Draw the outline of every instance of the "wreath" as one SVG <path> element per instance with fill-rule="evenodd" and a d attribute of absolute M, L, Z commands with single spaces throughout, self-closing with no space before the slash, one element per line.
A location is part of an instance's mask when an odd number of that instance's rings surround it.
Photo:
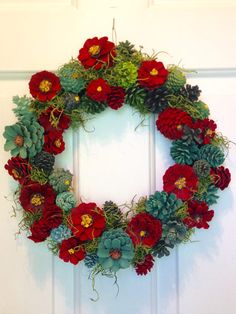
<path fill-rule="evenodd" d="M 29 239 L 37 243 L 46 242 L 50 250 L 65 262 L 69 262 L 75 265 L 83 261 L 93 275 L 100 273 L 104 275 L 115 276 L 120 269 L 133 267 L 138 275 L 146 275 L 154 265 L 154 257 L 160 258 L 169 255 L 171 250 L 177 245 L 188 241 L 196 228 L 208 229 L 215 212 L 210 207 L 219 199 L 216 191 L 225 189 L 230 183 L 230 170 L 221 165 L 225 159 L 229 141 L 216 131 L 217 125 L 209 116 L 209 107 L 199 99 L 200 93 L 199 87 L 186 84 L 186 71 L 178 66 L 170 65 L 166 67 L 157 58 L 157 54 L 150 56 L 127 41 L 115 45 L 105 37 L 99 38 L 95 37 L 87 40 L 79 51 L 78 57 L 60 67 L 56 73 L 44 71 L 33 74 L 29 83 L 29 90 L 32 97 L 13 97 L 13 101 L 16 106 L 13 110 L 18 120 L 15 124 L 5 127 L 5 150 L 10 152 L 12 156 L 5 165 L 5 169 L 19 184 L 14 197 L 21 215 L 20 230 L 25 230 Z M 66 149 L 62 134 L 70 127 L 75 128 L 84 127 L 87 120 L 106 110 L 118 110 L 124 105 L 129 105 L 142 116 L 157 114 L 156 126 L 163 136 L 172 141 L 170 154 L 175 163 L 167 169 L 163 177 L 163 190 L 131 202 L 127 210 L 111 201 L 106 201 L 100 207 L 95 203 L 76 202 L 72 186 L 72 175 L 69 170 L 54 167 L 55 157 Z"/>

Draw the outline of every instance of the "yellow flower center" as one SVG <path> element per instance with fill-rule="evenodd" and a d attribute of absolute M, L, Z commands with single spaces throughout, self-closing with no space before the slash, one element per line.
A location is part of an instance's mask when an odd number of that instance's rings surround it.
<path fill-rule="evenodd" d="M 38 194 L 34 194 L 32 198 L 31 199 L 31 204 L 35 206 L 39 206 L 43 204 L 42 203 L 44 202 L 44 197 L 42 195 Z"/>
<path fill-rule="evenodd" d="M 175 186 L 179 189 L 181 189 L 185 187 L 186 187 L 186 178 L 182 177 L 183 178 L 179 178 L 175 183 Z"/>
<path fill-rule="evenodd" d="M 94 45 L 90 47 L 89 50 L 90 55 L 94 56 L 99 54 L 100 50 L 100 46 L 98 45 Z"/>
<path fill-rule="evenodd" d="M 74 97 L 74 100 L 77 102 L 79 102 L 80 98 L 78 95 Z"/>
<path fill-rule="evenodd" d="M 82 218 L 81 225 L 86 228 L 90 227 L 92 225 L 93 221 L 92 217 L 89 215 L 85 214 L 80 218 Z"/>
<path fill-rule="evenodd" d="M 207 137 L 208 136 L 212 136 L 214 132 L 215 131 L 213 131 L 210 129 L 209 128 L 206 132 Z"/>
<path fill-rule="evenodd" d="M 140 232 L 140 236 L 143 237 L 147 236 L 146 235 L 146 231 L 142 230 Z"/>
<path fill-rule="evenodd" d="M 177 130 L 182 130 L 182 125 L 178 125 L 176 126 Z"/>
<path fill-rule="evenodd" d="M 62 143 L 61 143 L 60 139 L 58 139 L 54 141 L 54 145 L 58 148 L 60 147 Z"/>
<path fill-rule="evenodd" d="M 153 68 L 150 72 L 151 77 L 152 76 L 154 76 L 158 75 L 158 70 L 155 68 Z"/>
<path fill-rule="evenodd" d="M 52 84 L 50 81 L 46 80 L 42 80 L 39 85 L 39 89 L 43 92 L 47 93 L 48 92 L 51 90 Z"/>
<path fill-rule="evenodd" d="M 80 76 L 79 75 L 78 73 L 73 73 L 71 76 L 71 78 L 76 79 Z"/>
<path fill-rule="evenodd" d="M 69 181 L 68 179 L 64 181 L 65 186 L 66 185 L 70 185 L 70 179 Z"/>
<path fill-rule="evenodd" d="M 22 177 L 16 169 L 14 169 L 13 168 L 12 173 L 15 179 L 18 179 Z"/>
<path fill-rule="evenodd" d="M 72 248 L 68 250 L 69 254 L 71 255 L 75 253 L 75 250 Z"/>
<path fill-rule="evenodd" d="M 14 140 L 15 144 L 20 147 L 22 147 L 24 143 L 24 139 L 21 135 L 17 135 Z"/>
<path fill-rule="evenodd" d="M 100 86 L 98 86 L 97 89 L 98 92 L 101 92 L 102 91 L 102 87 Z"/>

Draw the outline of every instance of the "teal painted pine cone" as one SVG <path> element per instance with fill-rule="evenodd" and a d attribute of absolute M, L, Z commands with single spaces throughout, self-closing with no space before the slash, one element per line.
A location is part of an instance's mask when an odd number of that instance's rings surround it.
<path fill-rule="evenodd" d="M 45 151 L 42 151 L 40 152 L 32 158 L 31 162 L 33 166 L 39 169 L 44 171 L 45 173 L 49 174 L 52 172 L 54 165 L 55 160 L 55 156 L 54 155 L 49 153 Z"/>
<path fill-rule="evenodd" d="M 81 99 L 81 102 L 80 107 L 82 111 L 83 109 L 86 113 L 91 114 L 96 114 L 100 113 L 106 109 L 107 107 L 107 105 L 101 102 L 97 102 L 85 96 L 84 95 Z"/>
<path fill-rule="evenodd" d="M 86 267 L 90 268 L 94 267 L 97 263 L 98 261 L 98 257 L 96 253 L 90 253 L 92 254 L 88 254 L 85 256 L 84 263 Z"/>
<path fill-rule="evenodd" d="M 176 66 L 173 66 L 168 69 L 169 71 L 169 72 L 165 86 L 170 92 L 174 93 L 179 92 L 181 88 L 185 85 L 186 81 L 186 78 L 182 70 Z"/>
<path fill-rule="evenodd" d="M 70 63 L 65 65 L 59 70 L 58 75 L 60 79 L 60 82 L 63 88 L 66 92 L 78 93 L 82 91 L 85 87 L 85 83 L 83 79 L 84 78 L 81 78 L 77 68 L 71 64 Z"/>
<path fill-rule="evenodd" d="M 128 62 L 123 62 L 117 63 L 117 64 L 114 68 L 115 77 L 114 80 L 115 84 L 124 88 L 125 89 L 134 84 L 135 84 L 137 77 L 137 67 L 133 64 L 131 62 L 127 61 Z"/>
<path fill-rule="evenodd" d="M 15 115 L 18 119 L 20 121 L 23 119 L 30 120 L 28 119 L 35 118 L 35 116 L 34 112 L 30 111 L 30 107 L 32 100 L 32 99 L 26 96 L 21 97 L 17 96 L 14 96 L 13 99 L 13 103 L 16 104 L 17 107 L 13 109 L 13 111 Z"/>
<path fill-rule="evenodd" d="M 146 202 L 146 211 L 152 215 L 156 218 L 162 220 L 160 221 L 165 222 L 169 220 L 171 216 L 173 216 L 178 209 L 183 205 L 183 202 L 179 199 L 177 199 L 176 195 L 172 193 L 168 194 L 168 193 L 163 191 L 161 192 L 158 191 L 153 194 L 155 195 L 150 195 L 150 196 Z"/>
<path fill-rule="evenodd" d="M 199 160 L 195 161 L 195 162 L 193 166 L 193 169 L 197 175 L 197 176 L 201 178 L 209 176 L 211 167 L 209 163 L 205 160 Z"/>
<path fill-rule="evenodd" d="M 198 158 L 199 160 L 199 149 L 197 145 L 193 142 L 189 143 L 185 141 L 179 140 L 172 142 L 172 146 L 170 152 L 171 155 L 174 161 L 179 164 L 183 164 L 192 165 Z"/>
<path fill-rule="evenodd" d="M 213 185 L 209 185 L 206 191 L 201 194 L 196 193 L 193 198 L 199 201 L 202 201 L 208 204 L 208 206 L 210 206 L 217 203 L 217 201 L 219 197 L 217 194 L 218 190 L 218 188 Z"/>
<path fill-rule="evenodd" d="M 144 89 L 138 86 L 134 86 L 127 89 L 125 104 L 126 103 L 132 107 L 137 109 L 140 113 L 149 113 L 149 111 L 147 107 L 145 105 L 145 98 L 147 94 L 147 91 Z"/>
<path fill-rule="evenodd" d="M 209 144 L 201 147 L 200 152 L 200 159 L 204 159 L 205 160 L 214 168 L 219 166 L 224 162 L 225 158 L 224 154 L 220 148 L 210 144 Z"/>
<path fill-rule="evenodd" d="M 42 126 L 37 122 L 33 119 L 27 120 L 22 120 L 22 121 L 10 126 L 6 126 L 3 135 L 5 137 L 6 141 L 4 148 L 6 151 L 10 151 L 12 156 L 19 156 L 23 158 L 30 158 L 34 157 L 37 153 L 41 151 L 44 141 L 44 130 Z"/>
<path fill-rule="evenodd" d="M 60 225 L 59 227 L 52 229 L 50 236 L 53 241 L 57 243 L 61 243 L 64 240 L 70 238 L 72 234 L 71 229 L 70 229 L 64 225 Z"/>
<path fill-rule="evenodd" d="M 202 120 L 208 117 L 209 117 L 210 113 L 208 106 L 204 102 L 200 101 L 196 101 L 198 102 L 194 102 L 193 105 L 195 110 L 194 117 L 195 119 L 199 119 Z"/>
<path fill-rule="evenodd" d="M 59 169 L 55 169 L 49 177 L 49 182 L 50 184 L 56 192 L 60 193 L 68 191 L 70 189 L 72 181 L 72 175 L 69 170 L 65 170 L 61 168 L 57 168 Z"/>
<path fill-rule="evenodd" d="M 99 258 L 99 262 L 104 269 L 108 269 L 114 272 L 116 272 L 120 269 L 128 268 L 129 267 L 134 256 L 134 247 L 131 238 L 121 229 L 113 229 L 115 230 L 105 231 L 99 241 L 97 254 Z"/>
<path fill-rule="evenodd" d="M 56 198 L 56 204 L 62 209 L 66 212 L 69 212 L 72 208 L 76 206 L 76 200 L 73 194 L 69 192 L 63 192 L 59 194 L 58 194 Z"/>
<path fill-rule="evenodd" d="M 164 239 L 165 243 L 171 246 L 173 246 L 182 242 L 186 236 L 187 232 L 187 227 L 180 221 L 174 220 L 167 223 L 168 224 L 163 224 L 163 228 L 162 239 Z"/>

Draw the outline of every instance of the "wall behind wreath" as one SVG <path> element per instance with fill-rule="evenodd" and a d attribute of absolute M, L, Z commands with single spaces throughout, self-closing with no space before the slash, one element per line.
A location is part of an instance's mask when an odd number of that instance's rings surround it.
<path fill-rule="evenodd" d="M 191 74 L 190 81 L 202 89 L 202 99 L 210 105 L 212 117 L 216 120 L 219 130 L 231 140 L 236 141 L 236 130 L 234 114 L 236 98 L 236 40 L 234 35 L 236 6 L 235 1 L 133 0 L 128 1 L 96 0 L 21 0 L 0 0 L 0 36 L 1 40 L 0 77 L 0 133 L 2 134 L 5 125 L 14 123 L 11 96 L 28 94 L 28 81 L 32 73 L 38 70 L 53 70 L 77 54 L 84 41 L 90 37 L 107 35 L 112 40 L 112 21 L 115 16 L 117 36 L 119 41 L 127 39 L 151 53 L 153 49 L 164 52 L 158 56 L 166 63 L 179 63 L 184 67 L 198 70 L 198 74 Z M 235 200 L 236 182 L 234 176 L 236 165 L 236 147 L 232 145 L 226 164 L 232 171 L 231 188 L 220 194 L 220 201 L 213 209 L 217 212 L 208 232 L 200 231 L 196 233 L 193 243 L 180 247 L 168 258 L 163 258 L 152 273 L 145 278 L 137 278 L 135 274 L 128 270 L 121 272 L 119 278 L 120 292 L 118 298 L 112 281 L 106 278 L 97 279 L 97 287 L 100 291 L 100 301 L 95 304 L 88 299 L 93 295 L 87 271 L 82 265 L 75 268 L 52 257 L 45 247 L 32 243 L 20 235 L 15 239 L 19 220 L 11 217 L 13 213 L 11 200 L 15 185 L 2 168 L 9 156 L 3 149 L 4 138 L 0 137 L 1 166 L 0 225 L 1 248 L 0 269 L 0 314 L 39 314 L 106 314 L 110 313 L 141 314 L 235 314 L 236 271 L 234 266 L 236 258 L 235 241 L 236 204 Z M 87 126 L 89 130 L 95 128 L 95 132 L 67 133 L 67 150 L 58 159 L 57 164 L 69 168 L 75 175 L 75 186 L 84 201 L 94 201 L 101 205 L 105 200 L 111 199 L 120 203 L 131 200 L 135 194 L 142 196 L 161 188 L 161 179 L 164 171 L 171 163 L 169 156 L 169 143 L 155 132 L 154 119 L 146 122 L 147 126 L 134 130 L 141 120 L 127 107 L 117 112 L 105 111 Z"/>

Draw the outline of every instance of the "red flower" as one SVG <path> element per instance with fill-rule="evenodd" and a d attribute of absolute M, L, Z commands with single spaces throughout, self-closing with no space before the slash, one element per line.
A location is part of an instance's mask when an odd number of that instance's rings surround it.
<path fill-rule="evenodd" d="M 52 205 L 46 205 L 43 209 L 42 211 L 43 215 L 43 219 L 45 220 L 45 224 L 50 228 L 50 230 L 58 227 L 62 222 L 63 217 L 62 210 L 62 209 L 55 204 L 50 204 Z"/>
<path fill-rule="evenodd" d="M 135 270 L 138 275 L 147 275 L 147 273 L 151 271 L 151 270 L 154 265 L 154 260 L 152 255 L 151 254 L 147 254 L 145 257 L 144 261 L 141 263 L 137 263 L 135 266 Z"/>
<path fill-rule="evenodd" d="M 103 231 L 105 227 L 106 221 L 105 222 L 104 212 L 94 203 L 81 203 L 80 205 L 72 209 L 70 217 L 71 223 L 70 227 L 75 237 L 79 238 L 81 241 L 92 240 L 100 236 Z"/>
<path fill-rule="evenodd" d="M 111 87 L 111 91 L 108 96 L 107 101 L 107 105 L 111 108 L 115 110 L 116 110 L 123 106 L 125 98 L 125 90 L 121 87 Z"/>
<path fill-rule="evenodd" d="M 221 166 L 217 168 L 212 168 L 211 171 L 211 176 L 212 176 L 214 181 L 214 185 L 222 190 L 224 190 L 229 184 L 231 180 L 231 175 L 229 169 L 224 167 L 225 166 Z"/>
<path fill-rule="evenodd" d="M 80 245 L 80 243 L 78 239 L 72 237 L 72 238 L 67 239 L 62 241 L 61 245 L 60 246 L 59 257 L 65 262 L 70 262 L 75 265 L 78 264 L 79 261 L 83 260 L 85 256 L 85 252 L 84 248 Z"/>
<path fill-rule="evenodd" d="M 39 123 L 44 127 L 45 131 L 49 132 L 50 131 L 60 130 L 62 131 L 69 128 L 71 120 L 70 117 L 63 113 L 63 111 L 53 107 L 49 107 L 46 111 L 41 114 L 38 120 Z"/>
<path fill-rule="evenodd" d="M 55 97 L 55 96 L 61 89 L 60 81 L 58 77 L 53 73 L 46 71 L 42 71 L 32 75 L 31 79 L 29 83 L 29 87 L 31 95 L 36 99 L 43 102 L 48 101 Z"/>
<path fill-rule="evenodd" d="M 97 78 L 99 79 L 93 80 L 91 81 L 87 87 L 86 93 L 88 97 L 92 99 L 93 100 L 100 102 L 106 101 L 108 97 L 108 95 L 111 91 L 111 87 L 108 85 L 106 81 L 101 78 Z"/>
<path fill-rule="evenodd" d="M 193 194 L 197 191 L 198 183 L 198 179 L 196 175 L 191 166 L 185 165 L 176 164 L 168 168 L 163 177 L 163 188 L 165 192 L 177 194 L 176 195 L 178 199 L 179 198 L 185 201 L 186 200 L 190 199 Z"/>
<path fill-rule="evenodd" d="M 45 241 L 46 239 L 50 234 L 51 230 L 48 226 L 44 219 L 43 220 L 42 218 L 37 221 L 34 222 L 30 228 L 31 234 L 28 238 L 37 243 Z"/>
<path fill-rule="evenodd" d="M 160 113 L 156 122 L 157 129 L 166 137 L 170 139 L 175 140 L 182 138 L 183 134 L 183 126 L 186 125 L 190 127 L 191 127 L 192 123 L 192 118 L 185 112 L 180 109 L 176 108 L 167 108 L 167 109 Z"/>
<path fill-rule="evenodd" d="M 150 61 L 144 61 L 142 62 L 138 71 L 138 81 L 141 86 L 146 87 L 149 89 L 154 89 L 159 87 L 163 85 L 165 82 L 167 78 L 169 72 L 165 68 L 162 62 L 158 62 L 154 60 Z"/>
<path fill-rule="evenodd" d="M 47 184 L 45 185 L 41 185 L 38 183 L 34 183 L 36 184 L 32 184 L 25 186 L 22 187 L 20 195 L 19 200 L 24 210 L 31 212 L 37 212 L 42 209 L 46 206 L 54 204 L 55 199 L 56 195 L 54 191 L 51 186 Z"/>
<path fill-rule="evenodd" d="M 115 47 L 114 43 L 108 41 L 108 37 L 104 37 L 100 38 L 94 37 L 94 38 L 86 40 L 84 44 L 83 48 L 80 49 L 78 57 L 79 60 L 83 65 L 86 69 L 92 67 L 97 70 L 101 69 L 104 66 L 110 67 L 113 63 L 113 59 L 116 55 Z"/>
<path fill-rule="evenodd" d="M 217 127 L 216 123 L 212 120 L 210 120 L 207 118 L 203 120 L 198 120 L 193 124 L 193 128 L 195 129 L 199 129 L 201 130 L 200 137 L 203 141 L 203 144 L 210 144 L 215 135 L 215 131 Z"/>
<path fill-rule="evenodd" d="M 43 147 L 44 151 L 48 152 L 55 155 L 59 154 L 64 151 L 65 147 L 65 142 L 64 144 L 63 138 L 62 131 L 52 131 L 50 132 L 45 134 L 44 137 L 44 145 Z"/>
<path fill-rule="evenodd" d="M 30 179 L 29 177 L 31 170 L 31 166 L 28 161 L 27 159 L 24 159 L 20 157 L 12 157 L 12 158 L 8 160 L 7 164 L 5 164 L 4 168 L 8 171 L 9 175 L 10 175 L 22 185 L 26 184 Z"/>
<path fill-rule="evenodd" d="M 142 244 L 148 247 L 150 247 L 154 246 L 157 241 L 161 238 L 162 232 L 162 225 L 160 221 L 160 220 L 155 219 L 154 217 L 147 213 L 140 213 L 131 219 L 131 220 L 128 225 L 127 232 L 135 245 Z"/>
<path fill-rule="evenodd" d="M 188 202 L 188 209 L 189 217 L 186 217 L 183 221 L 188 227 L 189 228 L 195 228 L 193 227 L 208 229 L 209 227 L 208 222 L 211 221 L 214 215 L 214 211 L 213 210 L 209 210 L 208 205 L 204 202 L 200 202 L 192 200 Z"/>

